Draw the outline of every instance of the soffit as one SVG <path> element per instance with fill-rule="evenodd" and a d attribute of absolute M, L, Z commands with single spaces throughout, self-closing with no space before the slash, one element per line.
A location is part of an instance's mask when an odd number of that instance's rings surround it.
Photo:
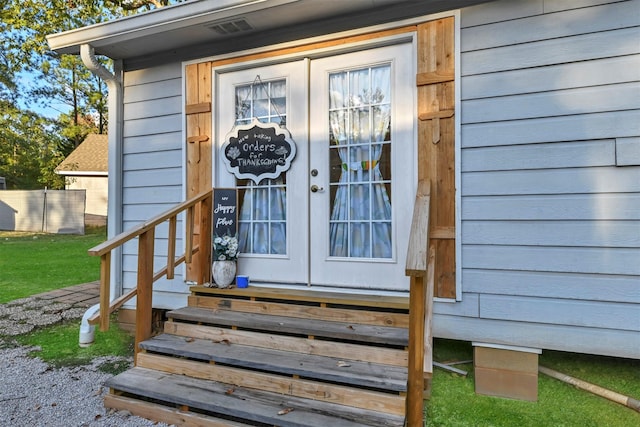
<path fill-rule="evenodd" d="M 188 47 L 208 45 L 218 45 L 217 51 L 232 50 L 235 40 L 244 39 L 244 45 L 260 46 L 261 41 L 285 40 L 306 37 L 382 23 L 417 15 L 434 13 L 486 2 L 481 0 L 228 0 L 195 0 L 120 19 L 47 36 L 51 49 L 59 53 L 78 54 L 80 45 L 89 43 L 95 50 L 96 54 L 108 56 L 113 59 L 126 59 L 152 56 L 160 53 L 175 52 Z"/>

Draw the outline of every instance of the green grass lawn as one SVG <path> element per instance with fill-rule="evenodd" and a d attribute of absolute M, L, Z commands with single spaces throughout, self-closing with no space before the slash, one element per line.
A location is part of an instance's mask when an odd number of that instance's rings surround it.
<path fill-rule="evenodd" d="M 473 364 L 455 366 L 468 372 L 467 377 L 434 368 L 431 400 L 427 402 L 427 426 L 476 427 L 547 427 L 575 426 L 584 427 L 621 427 L 640 426 L 640 413 L 610 401 L 541 374 L 538 380 L 538 402 L 528 402 L 476 395 L 474 390 Z M 542 365 L 640 400 L 640 360 L 634 360 L 549 351 L 544 351 L 538 362 Z M 436 340 L 434 347 L 434 361 L 471 360 L 473 355 L 471 343 L 443 340 Z"/>
<path fill-rule="evenodd" d="M 106 240 L 105 227 L 87 228 L 85 235 L 61 235 L 37 233 L 21 233 L 0 231 L 0 304 L 16 299 L 51 290 L 92 281 L 99 279 L 99 257 L 90 257 L 87 253 L 88 249 Z"/>
<path fill-rule="evenodd" d="M 95 357 L 104 356 L 133 356 L 133 336 L 119 328 L 114 318 L 108 332 L 102 332 L 96 327 L 94 344 L 85 348 L 78 345 L 79 322 L 73 321 L 38 329 L 15 338 L 22 345 L 37 347 L 38 349 L 31 352 L 32 356 L 39 358 L 55 367 L 89 364 Z M 104 369 L 111 369 L 110 373 L 120 373 L 129 365 L 115 362 L 116 367 L 108 363 Z"/>
<path fill-rule="evenodd" d="M 88 256 L 87 250 L 106 240 L 105 227 L 86 228 L 86 235 L 55 235 L 51 234 L 11 232 L 0 231 L 0 304 L 39 293 L 99 279 L 99 258 Z M 97 327 L 94 345 L 84 348 L 79 347 L 78 340 L 80 322 L 77 320 L 40 328 L 24 335 L 12 338 L 21 344 L 40 348 L 31 353 L 34 357 L 38 357 L 54 366 L 70 366 L 90 363 L 94 357 L 110 355 L 129 356 L 133 355 L 133 338 L 118 327 L 114 320 L 109 332 L 100 332 Z M 115 373 L 125 369 L 127 365 L 121 362 L 106 363 L 104 369 L 109 369 Z"/>

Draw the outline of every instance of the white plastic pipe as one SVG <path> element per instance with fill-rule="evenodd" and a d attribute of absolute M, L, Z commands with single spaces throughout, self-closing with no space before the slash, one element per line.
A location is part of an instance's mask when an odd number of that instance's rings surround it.
<path fill-rule="evenodd" d="M 123 95 L 120 74 L 120 62 L 114 60 L 114 74 L 101 64 L 95 56 L 95 49 L 90 44 L 81 44 L 80 49 L 80 56 L 84 64 L 92 73 L 105 81 L 108 88 L 108 102 L 109 120 L 108 125 L 109 167 L 108 222 L 109 235 L 113 237 L 121 231 L 122 223 L 120 213 L 122 209 L 121 189 L 122 161 L 122 101 Z M 85 348 L 94 342 L 95 326 L 89 325 L 88 319 L 98 312 L 100 305 L 96 304 L 88 309 L 83 316 L 80 327 L 79 345 Z M 116 248 L 112 254 L 111 277 L 116 277 L 115 271 L 119 268 L 121 249 Z M 111 302 L 119 296 L 120 289 L 113 280 L 110 286 Z"/>
<path fill-rule="evenodd" d="M 84 314 L 81 321 L 79 336 L 79 347 L 87 347 L 91 345 L 94 341 L 95 335 L 95 326 L 89 324 L 88 319 L 98 312 L 100 308 L 100 304 L 95 304 L 88 309 Z"/>

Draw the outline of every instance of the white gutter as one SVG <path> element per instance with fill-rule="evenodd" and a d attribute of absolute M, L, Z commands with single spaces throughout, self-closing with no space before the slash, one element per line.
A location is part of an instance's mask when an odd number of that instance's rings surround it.
<path fill-rule="evenodd" d="M 106 82 L 108 89 L 108 110 L 109 114 L 108 129 L 108 163 L 109 167 L 108 182 L 108 197 L 107 222 L 108 238 L 112 238 L 122 231 L 122 180 L 123 168 L 122 164 L 123 142 L 123 112 L 122 65 L 121 61 L 114 61 L 114 74 L 107 69 L 96 59 L 93 47 L 88 44 L 82 44 L 80 48 L 80 55 L 84 64 L 92 73 Z M 115 248 L 111 257 L 111 276 L 110 291 L 111 301 L 120 296 L 122 288 L 121 283 L 121 248 Z M 88 324 L 87 319 L 97 312 L 98 305 L 94 305 L 86 311 L 83 317 L 80 329 L 80 346 L 86 346 L 93 342 L 95 327 Z"/>

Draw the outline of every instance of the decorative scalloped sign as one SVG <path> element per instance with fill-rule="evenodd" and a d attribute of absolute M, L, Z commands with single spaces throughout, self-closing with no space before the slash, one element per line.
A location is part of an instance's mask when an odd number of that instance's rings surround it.
<path fill-rule="evenodd" d="M 226 137 L 222 148 L 223 160 L 228 171 L 233 174 L 239 179 L 251 179 L 257 184 L 265 178 L 274 179 L 289 169 L 296 153 L 296 146 L 290 135 L 289 131 L 275 123 L 263 123 L 254 118 L 250 124 L 236 126 Z"/>

